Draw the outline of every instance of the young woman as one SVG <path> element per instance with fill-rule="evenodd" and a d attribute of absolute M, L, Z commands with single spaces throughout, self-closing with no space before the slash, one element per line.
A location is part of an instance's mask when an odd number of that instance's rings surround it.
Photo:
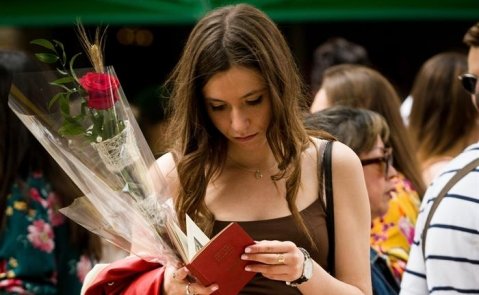
<path fill-rule="evenodd" d="M 237 221 L 257 242 L 247 247 L 241 259 L 254 262 L 245 269 L 258 274 L 241 290 L 242 294 L 371 294 L 370 270 L 368 260 L 370 217 L 368 200 L 360 161 L 351 149 L 338 142 L 334 143 L 332 153 L 335 225 L 335 277 L 328 273 L 332 266 L 326 263 L 328 240 L 321 186 L 318 182 L 318 174 L 321 169 L 317 164 L 318 151 L 326 141 L 309 137 L 303 126 L 299 104 L 304 97 L 303 87 L 291 53 L 284 38 L 276 26 L 265 14 L 251 6 L 242 4 L 217 9 L 205 16 L 193 29 L 180 60 L 169 81 L 173 114 L 171 120 L 170 138 L 174 140 L 171 151 L 160 158 L 158 164 L 168 182 L 180 224 L 184 226 L 185 212 L 210 236 L 216 235 L 229 221 Z M 162 294 L 210 294 L 219 287 L 215 284 L 207 286 L 187 280 L 188 270 L 184 267 L 168 265 L 163 273 L 155 276 L 161 281 Z M 312 272 L 306 269 L 304 265 L 312 266 Z M 306 251 L 313 259 L 306 259 Z"/>
<path fill-rule="evenodd" d="M 336 137 L 340 141 L 349 146 L 360 157 L 363 168 L 369 199 L 372 218 L 379 218 L 387 212 L 391 195 L 395 185 L 393 180 L 397 173 L 392 164 L 392 149 L 388 147 L 389 131 L 387 124 L 382 116 L 370 110 L 340 106 L 334 106 L 307 116 L 305 120 L 306 127 L 315 130 L 326 130 Z M 371 247 L 370 252 L 371 271 L 373 294 L 388 295 L 396 295 L 399 291 L 399 286 L 381 255 Z"/>
<path fill-rule="evenodd" d="M 414 233 L 414 228 L 419 208 L 419 201 L 424 192 L 424 185 L 415 152 L 407 131 L 402 121 L 399 111 L 400 100 L 398 95 L 389 81 L 377 71 L 360 65 L 337 65 L 326 70 L 321 88 L 317 94 L 311 110 L 312 112 L 336 105 L 366 108 L 381 114 L 388 123 L 391 131 L 390 144 L 393 149 L 394 164 L 399 173 L 396 178 L 396 191 L 390 201 L 389 210 L 384 216 L 374 219 L 371 236 L 371 243 L 376 250 L 387 256 L 389 266 L 399 282 L 406 264 Z"/>

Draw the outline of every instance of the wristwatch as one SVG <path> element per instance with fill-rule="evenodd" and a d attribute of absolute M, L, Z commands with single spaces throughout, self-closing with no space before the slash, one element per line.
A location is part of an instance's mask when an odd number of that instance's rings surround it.
<path fill-rule="evenodd" d="M 287 285 L 292 287 L 296 287 L 301 284 L 307 281 L 312 277 L 313 271 L 313 261 L 309 253 L 304 248 L 298 247 L 298 249 L 304 254 L 303 271 L 301 277 L 295 280 L 290 282 L 286 282 Z"/>

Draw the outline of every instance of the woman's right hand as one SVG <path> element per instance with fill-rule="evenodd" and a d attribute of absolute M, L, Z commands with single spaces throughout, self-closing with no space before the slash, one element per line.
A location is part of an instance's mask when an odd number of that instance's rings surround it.
<path fill-rule="evenodd" d="M 207 287 L 197 282 L 190 282 L 191 277 L 189 276 L 190 274 L 186 267 L 177 268 L 173 266 L 168 266 L 165 271 L 163 285 L 163 294 L 168 295 L 207 295 L 212 293 L 218 289 L 218 284 L 213 284 Z"/>

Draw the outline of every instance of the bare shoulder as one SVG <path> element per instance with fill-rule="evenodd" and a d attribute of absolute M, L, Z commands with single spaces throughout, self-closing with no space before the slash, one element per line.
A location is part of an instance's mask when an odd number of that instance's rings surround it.
<path fill-rule="evenodd" d="M 360 161 L 358 157 L 354 151 L 346 145 L 338 141 L 335 141 L 333 146 L 332 153 L 332 161 L 333 169 L 337 169 L 344 170 L 353 169 L 357 170 L 361 166 Z"/>
<path fill-rule="evenodd" d="M 341 207 L 361 204 L 369 206 L 369 202 L 367 196 L 367 192 L 364 177 L 364 172 L 359 158 L 352 149 L 340 142 L 335 142 L 332 151 L 332 179 L 335 202 L 337 202 Z"/>
<path fill-rule="evenodd" d="M 355 152 L 351 150 L 348 146 L 338 141 L 334 141 L 332 152 L 332 162 L 334 167 L 339 166 L 344 166 L 348 167 L 360 165 L 360 161 Z M 320 147 L 329 140 L 311 137 L 311 144 L 307 147 L 306 151 L 305 151 L 307 155 L 311 155 L 316 154 Z"/>

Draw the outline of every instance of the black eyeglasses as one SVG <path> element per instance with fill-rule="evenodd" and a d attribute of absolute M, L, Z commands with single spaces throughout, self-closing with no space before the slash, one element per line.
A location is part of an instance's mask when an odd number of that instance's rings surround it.
<path fill-rule="evenodd" d="M 380 164 L 383 172 L 386 179 L 388 179 L 389 173 L 389 169 L 393 164 L 392 148 L 384 148 L 384 156 L 380 157 L 371 158 L 362 160 L 361 161 L 362 166 L 365 166 L 373 164 Z"/>
<path fill-rule="evenodd" d="M 469 93 L 475 96 L 476 92 L 477 76 L 473 74 L 467 73 L 465 74 L 463 74 L 458 77 L 460 80 L 464 89 Z"/>

